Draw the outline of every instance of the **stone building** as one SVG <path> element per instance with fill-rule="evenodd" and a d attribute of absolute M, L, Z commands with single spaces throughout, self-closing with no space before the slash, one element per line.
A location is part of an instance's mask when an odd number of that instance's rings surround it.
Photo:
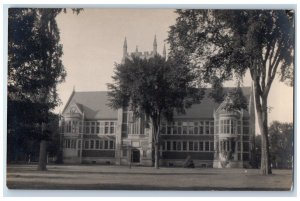
<path fill-rule="evenodd" d="M 61 115 L 62 117 L 60 123 L 62 142 L 63 159 L 64 163 L 95 163 L 99 164 L 134 165 L 140 165 L 149 166 L 153 165 L 154 155 L 154 145 L 152 135 L 152 127 L 150 122 L 143 118 L 136 118 L 131 111 L 125 108 L 114 110 L 108 107 L 108 99 L 107 92 L 103 91 L 87 92 L 77 92 L 74 89 Z M 207 94 L 200 104 L 194 104 L 191 108 L 187 109 L 185 114 L 175 114 L 173 122 L 162 122 L 161 136 L 160 163 L 164 166 L 182 166 L 187 157 L 191 157 L 197 167 L 233 168 L 234 167 L 249 167 L 253 154 L 255 130 L 255 121 L 253 92 L 251 87 L 243 87 L 242 91 L 247 100 L 248 106 L 247 110 L 233 111 L 228 111 L 225 106 L 231 100 L 228 96 L 221 104 L 214 102 Z M 149 58 L 157 54 L 157 43 L 155 37 L 153 45 L 153 51 L 143 53 L 136 50 L 133 54 L 137 55 L 141 57 Z M 122 62 L 131 57 L 127 52 L 127 42 L 125 38 L 123 49 L 123 57 Z M 164 46 L 163 55 L 166 58 L 166 51 Z M 224 90 L 228 92 L 233 88 L 226 88 Z M 206 89 L 208 95 L 211 89 Z"/>

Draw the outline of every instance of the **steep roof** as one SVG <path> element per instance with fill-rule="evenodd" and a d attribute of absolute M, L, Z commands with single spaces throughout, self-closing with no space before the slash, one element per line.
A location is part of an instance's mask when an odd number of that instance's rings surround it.
<path fill-rule="evenodd" d="M 84 113 L 86 119 L 117 119 L 117 110 L 115 110 L 111 108 L 107 105 L 109 103 L 108 98 L 107 91 L 87 91 L 85 92 L 74 92 L 71 96 L 70 100 L 66 108 L 73 104 L 77 104 Z"/>
<path fill-rule="evenodd" d="M 85 92 L 73 92 L 63 112 L 64 114 L 69 106 L 76 104 L 84 114 L 86 119 L 117 119 L 117 111 L 109 107 L 108 104 L 109 103 L 107 91 L 89 91 Z M 187 119 L 200 118 L 213 118 L 214 111 L 218 108 L 220 104 L 213 101 L 208 95 L 212 89 L 205 89 L 205 97 L 202 99 L 200 104 L 194 104 L 188 109 L 186 109 L 186 114 L 177 114 L 175 113 L 174 117 L 177 118 Z M 243 87 L 242 89 L 243 93 L 249 102 L 249 100 L 251 91 L 251 87 Z M 224 88 L 225 92 L 234 88 Z"/>
<path fill-rule="evenodd" d="M 209 97 L 209 93 L 210 93 L 212 89 L 211 88 L 207 88 L 205 91 L 205 97 L 202 99 L 200 104 L 193 104 L 190 108 L 186 109 L 186 113 L 184 114 L 179 114 L 175 113 L 174 116 L 174 118 L 190 119 L 197 118 L 214 118 L 214 111 L 217 110 L 217 109 L 221 103 L 216 103 L 213 99 Z M 249 100 L 251 92 L 251 87 L 242 87 L 242 91 L 248 102 L 249 104 Z M 226 87 L 228 88 L 224 88 L 224 91 L 225 93 L 235 88 Z M 246 112 L 245 115 L 248 115 L 248 112 Z"/>

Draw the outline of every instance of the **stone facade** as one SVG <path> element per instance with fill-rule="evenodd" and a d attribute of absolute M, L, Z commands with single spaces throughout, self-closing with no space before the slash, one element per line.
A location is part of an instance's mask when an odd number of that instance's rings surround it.
<path fill-rule="evenodd" d="M 152 127 L 150 121 L 144 118 L 134 116 L 132 112 L 125 108 L 114 110 L 107 106 L 108 101 L 107 92 L 77 92 L 73 91 L 61 115 L 60 127 L 63 156 L 64 163 L 92 163 L 101 164 L 134 165 L 152 166 L 154 161 L 154 149 Z M 215 102 L 207 95 L 205 97 L 200 104 L 195 104 L 190 108 L 186 110 L 186 114 L 179 114 L 175 113 L 173 122 L 169 122 L 163 121 L 161 127 L 161 136 L 160 163 L 164 166 L 182 166 L 186 158 L 190 157 L 193 161 L 196 167 L 232 168 L 239 167 L 249 167 L 253 156 L 255 129 L 254 101 L 252 88 L 243 86 L 242 91 L 248 102 L 248 106 L 247 110 L 233 111 L 229 111 L 224 107 L 231 98 L 227 98 L 220 104 Z M 157 54 L 156 36 L 153 43 L 153 51 L 149 53 L 142 53 L 137 50 L 133 54 L 143 57 L 149 58 Z M 127 51 L 127 42 L 125 38 L 123 49 L 123 62 L 130 57 Z M 163 51 L 163 56 L 166 57 L 165 47 Z M 225 88 L 228 93 L 232 88 Z M 209 94 L 210 89 L 206 89 L 206 94 Z"/>

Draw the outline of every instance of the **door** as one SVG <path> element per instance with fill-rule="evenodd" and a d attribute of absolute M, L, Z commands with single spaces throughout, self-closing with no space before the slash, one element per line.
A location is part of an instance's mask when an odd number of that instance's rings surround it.
<path fill-rule="evenodd" d="M 140 151 L 136 149 L 132 150 L 132 162 L 135 163 L 139 163 L 140 161 Z"/>

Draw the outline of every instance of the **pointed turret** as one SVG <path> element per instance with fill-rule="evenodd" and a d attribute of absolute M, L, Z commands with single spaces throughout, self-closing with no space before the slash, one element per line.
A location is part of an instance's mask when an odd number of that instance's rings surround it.
<path fill-rule="evenodd" d="M 136 50 L 135 50 L 137 54 L 138 52 L 138 46 L 136 46 Z"/>
<path fill-rule="evenodd" d="M 154 36 L 153 49 L 153 53 L 156 54 L 157 54 L 157 44 L 156 35 Z"/>
<path fill-rule="evenodd" d="M 123 54 L 122 63 L 126 62 L 125 61 L 126 56 L 127 58 L 127 41 L 126 36 L 124 41 L 123 48 Z"/>
<path fill-rule="evenodd" d="M 166 58 L 166 48 L 164 43 L 163 52 L 163 58 Z"/>

